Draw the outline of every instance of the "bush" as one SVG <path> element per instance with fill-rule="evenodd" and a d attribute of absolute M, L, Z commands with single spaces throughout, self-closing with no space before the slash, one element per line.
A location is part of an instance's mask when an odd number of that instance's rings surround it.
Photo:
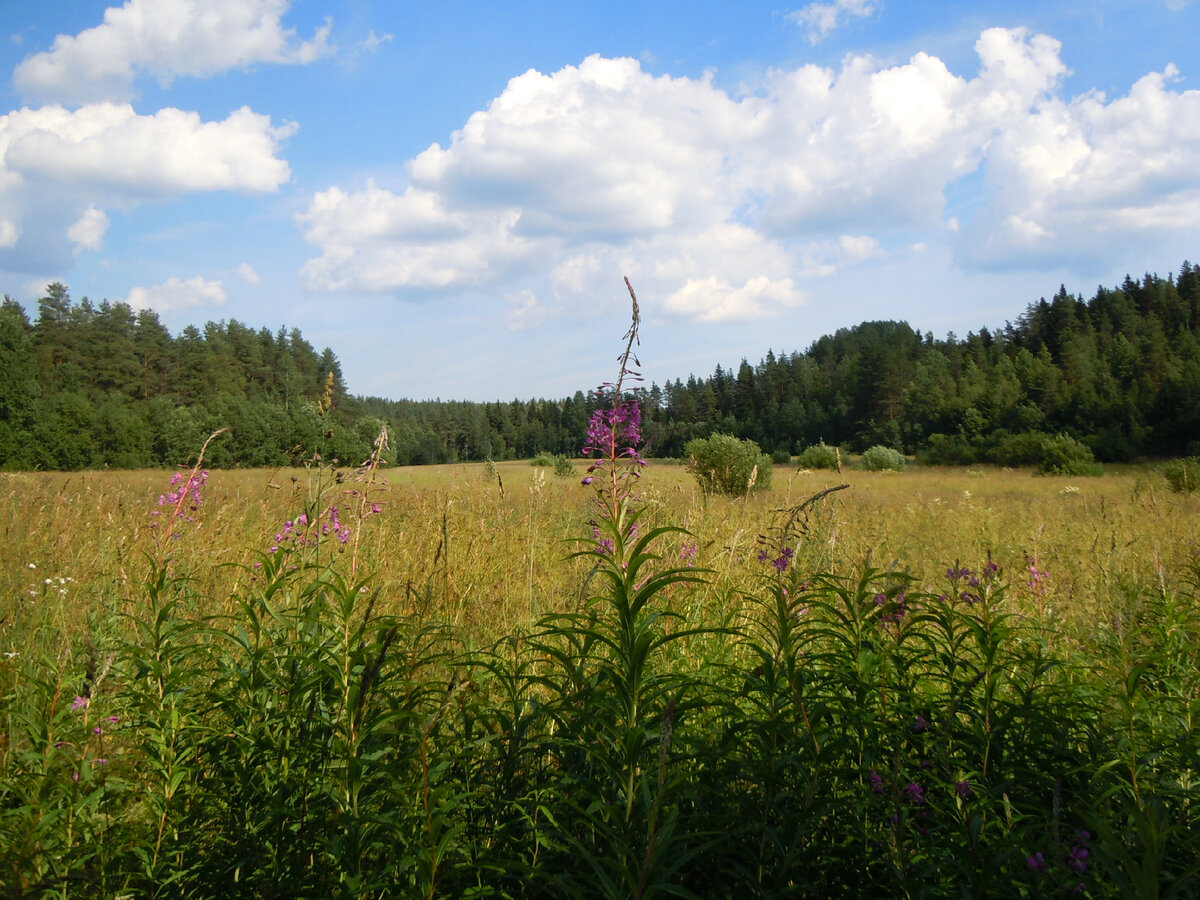
<path fill-rule="evenodd" d="M 1191 493 L 1200 489 L 1200 457 L 1190 457 L 1184 459 L 1174 460 L 1165 464 L 1161 468 L 1171 490 L 1177 493 Z"/>
<path fill-rule="evenodd" d="M 773 472 L 772 461 L 753 440 L 741 440 L 729 434 L 716 434 L 708 438 L 697 438 L 685 444 L 685 452 L 690 460 L 689 469 L 695 477 L 700 488 L 706 494 L 721 493 L 734 496 L 748 493 L 752 488 L 758 490 L 770 488 Z"/>
<path fill-rule="evenodd" d="M 1061 434 L 1045 440 L 1038 470 L 1042 474 L 1082 476 L 1099 475 L 1103 472 L 1102 466 L 1096 462 L 1091 450 L 1085 445 L 1068 435 Z"/>
<path fill-rule="evenodd" d="M 868 471 L 902 471 L 906 465 L 906 459 L 900 451 L 881 445 L 877 445 L 870 448 L 862 454 L 860 465 Z"/>
<path fill-rule="evenodd" d="M 555 475 L 565 477 L 573 475 L 575 470 L 571 459 L 564 454 L 552 454 L 546 451 L 540 451 L 531 461 L 531 466 L 546 467 L 553 467 Z"/>
<path fill-rule="evenodd" d="M 1004 436 L 988 453 L 988 459 L 999 465 L 1012 467 L 1040 465 L 1044 456 L 1046 445 L 1054 439 L 1049 435 L 1041 432 L 1027 432 Z"/>
<path fill-rule="evenodd" d="M 817 444 L 808 446 L 801 451 L 798 458 L 798 463 L 801 468 L 812 469 L 840 469 L 840 462 L 838 450 L 834 447 L 828 445 L 822 441 Z"/>
<path fill-rule="evenodd" d="M 779 448 L 771 452 L 771 459 L 774 464 L 785 465 L 790 464 L 791 460 L 791 454 L 785 449 Z"/>
<path fill-rule="evenodd" d="M 925 465 L 970 465 L 977 461 L 978 453 L 968 440 L 960 435 L 949 435 L 941 433 L 933 433 L 927 437 L 927 446 L 918 453 L 918 460 Z"/>

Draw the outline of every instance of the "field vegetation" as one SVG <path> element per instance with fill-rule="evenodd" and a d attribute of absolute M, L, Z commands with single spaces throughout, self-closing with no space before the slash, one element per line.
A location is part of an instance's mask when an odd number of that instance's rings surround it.
<path fill-rule="evenodd" d="M 1077 888 L 1089 896 L 1196 896 L 1200 610 L 1196 495 L 1172 490 L 1157 470 L 1135 467 L 1080 481 L 993 468 L 814 471 L 777 467 L 772 488 L 736 498 L 703 494 L 684 466 L 652 461 L 628 496 L 646 545 L 621 549 L 641 569 L 613 570 L 592 487 L 519 462 L 354 472 L 327 468 L 211 472 L 163 542 L 172 507 L 164 473 L 9 474 L 0 483 L 3 561 L 0 881 L 8 896 L 421 896 L 886 895 L 1054 896 Z M 312 544 L 287 543 L 300 515 L 339 527 Z M 792 514 L 808 498 L 849 483 Z"/>

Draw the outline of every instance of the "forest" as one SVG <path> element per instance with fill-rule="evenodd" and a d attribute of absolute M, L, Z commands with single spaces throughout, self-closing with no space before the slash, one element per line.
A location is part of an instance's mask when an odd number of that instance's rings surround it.
<path fill-rule="evenodd" d="M 778 457 L 822 441 L 856 451 L 882 443 L 931 463 L 1025 464 L 1040 437 L 1067 434 L 1104 461 L 1200 453 L 1200 267 L 1184 261 L 1177 275 L 1128 277 L 1118 287 L 1099 287 L 1089 300 L 1062 288 L 1000 327 L 937 338 L 902 321 L 870 321 L 821 337 L 803 351 L 769 353 L 755 365 L 743 358 L 735 370 L 718 365 L 711 376 L 650 385 L 643 395 L 643 425 L 649 455 L 678 457 L 689 440 L 719 432 L 753 440 Z M 575 455 L 599 395 L 579 390 L 570 398 L 499 401 L 399 400 L 351 395 L 332 349 L 317 350 L 295 329 L 256 328 L 232 320 L 187 327 L 173 337 L 153 310 L 134 310 L 125 303 L 74 301 L 63 284 L 49 284 L 32 321 L 21 304 L 6 295 L 0 308 L 0 468 L 15 470 L 169 467 L 189 463 L 208 434 L 227 426 L 230 435 L 210 448 L 209 463 L 216 467 L 282 466 L 307 462 L 319 445 L 341 464 L 355 465 L 368 457 L 382 424 L 389 427 L 388 463 L 402 465 L 525 458 L 544 453 Z"/>

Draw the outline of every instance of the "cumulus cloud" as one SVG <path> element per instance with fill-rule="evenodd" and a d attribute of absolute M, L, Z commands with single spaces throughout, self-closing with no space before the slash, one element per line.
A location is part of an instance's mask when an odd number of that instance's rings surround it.
<path fill-rule="evenodd" d="M 220 122 L 203 122 L 197 113 L 168 108 L 149 116 L 137 115 L 129 104 L 101 103 L 71 111 L 57 105 L 17 110 L 0 117 L 0 188 L 32 178 L 44 178 L 62 184 L 84 185 L 134 196 L 160 195 L 194 191 L 227 190 L 250 192 L 272 192 L 291 178 L 288 163 L 276 155 L 281 141 L 294 132 L 295 125 L 272 126 L 270 118 L 243 107 Z"/>
<path fill-rule="evenodd" d="M 875 14 L 879 4 L 871 0 L 834 0 L 834 2 L 814 2 L 803 8 L 788 14 L 786 18 L 808 29 L 809 41 L 815 45 L 825 38 L 836 28 L 843 17 L 856 17 L 863 18 Z"/>
<path fill-rule="evenodd" d="M 1002 266 L 1066 256 L 1101 257 L 1133 239 L 1152 239 L 1200 230 L 1200 91 L 1174 91 L 1168 86 L 1178 79 L 1178 69 L 1169 65 L 1163 73 L 1151 73 L 1135 83 L 1127 96 L 1110 101 L 1101 93 L 1091 93 L 1066 101 L 1053 97 L 997 137 L 989 151 L 987 175 L 993 200 L 988 210 L 961 233 L 960 254 L 973 265 Z"/>
<path fill-rule="evenodd" d="M 245 281 L 251 284 L 259 284 L 261 280 L 259 273 L 248 263 L 244 262 L 238 266 L 237 272 Z"/>
<path fill-rule="evenodd" d="M 75 244 L 75 253 L 79 254 L 85 250 L 96 250 L 100 248 L 110 223 L 109 218 L 103 210 L 97 208 L 93 205 L 89 205 L 82 215 L 67 231 L 68 239 Z"/>
<path fill-rule="evenodd" d="M 74 35 L 59 35 L 50 50 L 27 57 L 14 71 L 13 82 L 18 92 L 29 98 L 75 104 L 106 100 L 125 100 L 133 97 L 137 78 L 145 73 L 168 85 L 177 76 L 204 77 L 257 63 L 305 64 L 333 52 L 329 39 L 332 25 L 327 21 L 308 42 L 298 40 L 294 29 L 285 29 L 280 21 L 290 5 L 289 0 L 129 0 L 123 6 L 106 9 L 103 24 Z"/>
<path fill-rule="evenodd" d="M 5 219 L 0 219 L 0 248 L 12 247 L 16 244 L 20 234 L 20 231 L 14 223 Z"/>
<path fill-rule="evenodd" d="M 301 271 L 309 289 L 408 293 L 491 289 L 512 297 L 526 288 L 544 304 L 583 304 L 601 292 L 614 270 L 635 276 L 649 313 L 723 322 L 778 314 L 804 301 L 803 282 L 883 257 L 890 242 L 905 247 L 929 233 L 951 234 L 958 223 L 945 218 L 946 190 L 965 175 L 984 169 L 988 198 L 955 233 L 961 260 L 971 265 L 1004 257 L 1040 266 L 1040 254 L 1068 251 L 1106 229 L 1115 234 L 1196 221 L 1200 183 L 1200 117 L 1196 93 L 1173 89 L 1174 69 L 1140 80 L 1127 97 L 1111 101 L 1098 93 L 1068 100 L 1058 96 L 1066 69 L 1057 40 L 1024 29 L 984 31 L 975 45 L 980 67 L 972 78 L 954 74 L 936 57 L 920 52 L 904 64 L 886 66 L 868 57 L 848 57 L 838 71 L 813 65 L 770 72 L 759 89 L 732 96 L 706 78 L 653 77 L 634 60 L 593 57 L 549 75 L 532 70 L 513 79 L 488 107 L 473 114 L 447 145 L 435 144 L 408 162 L 408 186 L 394 192 L 370 182 L 358 191 L 335 186 L 315 194 L 296 224 L 318 253 Z"/>
<path fill-rule="evenodd" d="M 209 281 L 199 276 L 184 280 L 172 276 L 163 283 L 148 288 L 136 287 L 130 290 L 127 301 L 134 310 L 151 309 L 159 313 L 173 313 L 197 307 L 210 306 L 223 306 L 227 301 L 227 296 L 221 281 Z"/>
<path fill-rule="evenodd" d="M 20 233 L 21 246 L 8 255 L 7 267 L 36 272 L 58 269 L 69 262 L 72 252 L 98 247 L 108 221 L 101 207 L 130 206 L 148 199 L 162 200 L 193 192 L 232 191 L 247 193 L 273 193 L 292 176 L 287 162 L 279 156 L 281 142 L 294 132 L 295 125 L 273 126 L 270 118 L 243 107 L 221 121 L 202 121 L 198 114 L 168 108 L 151 115 L 137 115 L 130 105 L 103 103 L 70 110 L 58 105 L 19 109 L 0 116 L 0 218 L 9 220 Z"/>

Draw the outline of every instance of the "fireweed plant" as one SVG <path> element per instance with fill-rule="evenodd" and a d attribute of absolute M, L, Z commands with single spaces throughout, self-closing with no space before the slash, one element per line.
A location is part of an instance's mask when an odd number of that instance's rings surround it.
<path fill-rule="evenodd" d="M 547 675 L 557 697 L 553 705 L 557 736 L 553 743 L 573 800 L 557 814 L 549 840 L 568 847 L 588 865 L 585 873 L 560 872 L 553 888 L 572 896 L 639 898 L 678 893 L 682 871 L 712 837 L 678 828 L 686 778 L 677 770 L 681 753 L 673 741 L 676 729 L 697 701 L 694 681 L 670 671 L 669 645 L 702 633 L 704 629 L 669 629 L 667 624 L 674 615 L 655 601 L 671 585 L 702 581 L 703 571 L 690 567 L 660 567 L 656 545 L 668 534 L 685 532 L 671 525 L 645 529 L 639 525 L 643 510 L 634 491 L 646 462 L 641 453 L 641 413 L 636 391 L 626 391 L 627 382 L 640 382 L 635 351 L 641 316 L 636 293 L 626 277 L 633 312 L 615 382 L 602 385 L 599 393 L 609 401 L 592 414 L 583 453 L 592 459 L 582 483 L 594 490 L 592 534 L 574 556 L 592 562 L 592 576 L 601 586 L 582 612 L 544 618 L 536 643 L 559 667 Z"/>

